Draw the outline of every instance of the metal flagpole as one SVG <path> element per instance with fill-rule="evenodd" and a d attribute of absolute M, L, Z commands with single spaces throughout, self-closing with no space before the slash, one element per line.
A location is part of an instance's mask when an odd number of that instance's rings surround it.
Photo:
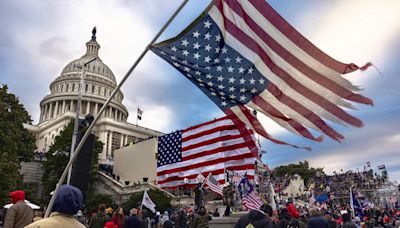
<path fill-rule="evenodd" d="M 63 173 L 58 182 L 46 210 L 45 217 L 48 217 L 50 213 L 60 188 L 64 181 L 70 166 L 72 165 L 77 156 L 86 140 L 90 134 L 94 126 L 117 92 L 121 87 L 132 72 L 143 58 L 150 48 L 165 30 L 173 20 L 178 14 L 188 1 L 189 0 L 184 0 L 181 4 L 173 14 L 150 42 L 125 75 L 117 86 L 113 91 L 111 95 L 108 99 L 104 104 L 95 118 L 86 131 L 80 142 L 74 152 L 72 157 L 69 161 L 64 170 Z"/>
<path fill-rule="evenodd" d="M 70 154 L 70 160 L 72 159 L 75 148 L 77 138 L 78 130 L 78 125 L 80 112 L 82 95 L 82 90 L 84 83 L 83 81 L 86 75 L 85 67 L 90 63 L 97 59 L 97 57 L 96 57 L 91 60 L 83 64 L 82 65 L 81 75 L 79 87 L 78 97 L 76 111 L 76 115 L 75 120 L 73 133 L 71 145 Z M 72 173 L 72 166 L 70 166 L 69 169 L 67 179 L 67 183 L 69 186 L 70 182 Z"/>

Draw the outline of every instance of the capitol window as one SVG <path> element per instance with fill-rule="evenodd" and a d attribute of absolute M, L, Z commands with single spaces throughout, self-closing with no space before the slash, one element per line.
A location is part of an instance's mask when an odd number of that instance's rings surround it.
<path fill-rule="evenodd" d="M 66 84 L 66 92 L 68 92 L 69 88 L 69 84 Z"/>
<path fill-rule="evenodd" d="M 95 85 L 92 85 L 92 93 L 94 93 L 95 89 Z"/>
<path fill-rule="evenodd" d="M 75 83 L 72 83 L 72 91 L 75 91 Z"/>

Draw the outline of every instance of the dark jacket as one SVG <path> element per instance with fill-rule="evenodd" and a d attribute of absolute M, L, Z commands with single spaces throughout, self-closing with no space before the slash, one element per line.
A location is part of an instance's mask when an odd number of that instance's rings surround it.
<path fill-rule="evenodd" d="M 255 210 L 251 210 L 248 214 L 241 216 L 236 224 L 235 224 L 234 228 L 244 228 L 250 223 L 256 228 L 273 228 L 274 226 L 271 220 L 265 215 L 259 211 Z"/>
<path fill-rule="evenodd" d="M 129 217 L 124 221 L 123 228 L 141 228 L 142 226 L 142 224 L 140 220 L 136 215 L 133 215 Z"/>
<path fill-rule="evenodd" d="M 194 216 L 192 223 L 192 228 L 209 228 L 208 221 L 212 219 L 211 218 L 207 213 L 203 214 L 196 213 Z"/>
<path fill-rule="evenodd" d="M 309 219 L 308 224 L 308 228 L 329 228 L 328 221 L 324 218 L 321 216 L 315 216 L 317 217 L 313 217 Z"/>

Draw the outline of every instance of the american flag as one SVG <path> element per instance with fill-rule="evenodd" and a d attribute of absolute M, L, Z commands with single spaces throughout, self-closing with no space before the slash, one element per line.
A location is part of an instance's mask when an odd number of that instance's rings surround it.
<path fill-rule="evenodd" d="M 257 194 L 246 175 L 240 182 L 238 186 L 239 191 L 242 201 L 243 204 L 247 209 L 252 210 L 258 210 L 264 203 L 261 199 Z"/>
<path fill-rule="evenodd" d="M 223 196 L 223 188 L 218 182 L 212 175 L 209 175 L 207 178 L 206 183 L 211 190 L 217 193 L 222 196 Z"/>
<path fill-rule="evenodd" d="M 172 65 L 197 86 L 235 122 L 241 131 L 245 131 L 245 125 L 251 126 L 256 132 L 277 143 L 287 144 L 271 137 L 264 129 L 256 117 L 251 114 L 249 108 L 256 110 L 264 114 L 291 132 L 316 141 L 322 141 L 322 136 L 313 136 L 308 129 L 313 129 L 327 135 L 338 142 L 345 138 L 324 121 L 328 120 L 339 125 L 352 125 L 358 127 L 363 125 L 362 121 L 346 112 L 342 108 L 355 108 L 349 101 L 372 105 L 372 100 L 357 93 L 359 89 L 341 75 L 360 69 L 366 69 L 370 63 L 360 68 L 354 64 L 344 64 L 327 55 L 315 46 L 297 31 L 287 22 L 267 3 L 262 0 L 218 0 L 212 2 L 208 8 L 190 25 L 176 37 L 152 46 L 151 50 Z"/>
<path fill-rule="evenodd" d="M 230 118 L 224 117 L 191 127 L 187 129 L 162 136 L 159 138 L 158 145 L 157 178 L 158 186 L 162 188 L 173 188 L 180 187 L 193 188 L 197 182 L 196 179 L 200 172 L 206 177 L 210 172 L 221 185 L 225 182 L 225 170 L 234 170 L 239 173 L 248 173 L 254 178 L 255 169 L 255 158 L 244 139 Z"/>

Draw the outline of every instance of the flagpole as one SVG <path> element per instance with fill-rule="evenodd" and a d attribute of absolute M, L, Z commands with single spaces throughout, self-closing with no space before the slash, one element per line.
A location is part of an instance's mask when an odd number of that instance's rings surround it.
<path fill-rule="evenodd" d="M 48 217 L 50 213 L 60 188 L 64 181 L 69 169 L 72 165 L 84 144 L 86 140 L 90 134 L 94 126 L 113 98 L 118 91 L 145 55 L 150 49 L 150 46 L 154 44 L 155 42 L 170 24 L 182 9 L 189 0 L 184 0 L 181 4 L 162 27 L 159 31 L 146 47 L 125 75 L 117 86 L 113 91 L 111 95 L 108 99 L 104 104 L 95 118 L 86 131 L 80 142 L 74 152 L 72 157 L 69 161 L 64 170 L 57 184 L 53 194 L 47 207 L 46 212 L 44 217 Z"/>

